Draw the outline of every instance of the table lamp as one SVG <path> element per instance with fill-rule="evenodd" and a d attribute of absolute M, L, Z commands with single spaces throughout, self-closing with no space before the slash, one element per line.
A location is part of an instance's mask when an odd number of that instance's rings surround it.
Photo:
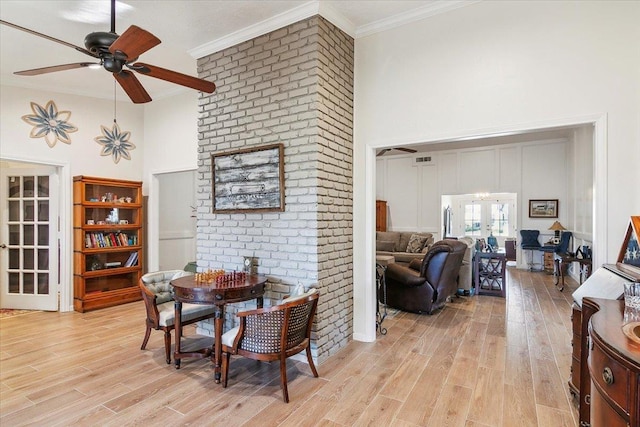
<path fill-rule="evenodd" d="M 561 231 L 563 231 L 567 229 L 558 222 L 560 221 L 555 221 L 549 228 L 549 230 L 553 230 L 554 232 L 554 236 L 553 240 L 554 244 L 558 244 L 560 241 Z"/>

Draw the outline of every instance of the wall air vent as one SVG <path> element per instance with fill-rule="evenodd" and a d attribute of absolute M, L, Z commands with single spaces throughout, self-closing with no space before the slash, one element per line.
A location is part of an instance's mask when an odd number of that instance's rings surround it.
<path fill-rule="evenodd" d="M 413 165 L 416 166 L 426 166 L 435 164 L 433 155 L 425 155 L 425 153 L 419 153 L 414 157 L 414 161 Z"/>

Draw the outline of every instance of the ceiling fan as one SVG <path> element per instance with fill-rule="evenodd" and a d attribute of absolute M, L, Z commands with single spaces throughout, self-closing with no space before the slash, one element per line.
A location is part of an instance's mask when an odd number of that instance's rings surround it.
<path fill-rule="evenodd" d="M 55 38 L 3 20 L 0 23 L 25 32 L 65 45 L 94 58 L 99 59 L 100 63 L 88 62 L 82 62 L 45 67 L 15 72 L 16 75 L 31 76 L 98 65 L 113 74 L 116 80 L 134 103 L 145 103 L 151 101 L 151 98 L 140 82 L 131 71 L 208 93 L 213 93 L 216 87 L 214 83 L 209 81 L 141 62 L 135 62 L 140 55 L 161 43 L 157 37 L 138 26 L 132 25 L 120 37 L 115 31 L 115 0 L 111 0 L 111 32 L 93 32 L 87 35 L 84 40 L 85 48 Z"/>
<path fill-rule="evenodd" d="M 389 148 L 383 149 L 378 152 L 376 156 L 381 156 L 388 152 L 389 151 L 393 150 L 397 150 L 409 153 L 415 153 L 418 151 L 416 150 L 402 147 L 398 147 L 396 148 Z"/>

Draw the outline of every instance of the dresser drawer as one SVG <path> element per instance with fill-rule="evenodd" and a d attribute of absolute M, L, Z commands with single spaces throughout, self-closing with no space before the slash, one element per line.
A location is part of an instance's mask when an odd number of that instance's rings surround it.
<path fill-rule="evenodd" d="M 629 389 L 630 374 L 629 370 L 614 360 L 604 353 L 597 343 L 594 343 L 590 351 L 588 363 L 592 382 L 596 385 L 612 400 L 611 404 L 617 407 L 629 415 Z M 592 390 L 592 395 L 594 394 L 594 390 Z"/>
<path fill-rule="evenodd" d="M 591 409 L 590 426 L 622 427 L 629 427 L 630 424 L 608 404 L 605 398 L 592 386 L 591 403 Z"/>

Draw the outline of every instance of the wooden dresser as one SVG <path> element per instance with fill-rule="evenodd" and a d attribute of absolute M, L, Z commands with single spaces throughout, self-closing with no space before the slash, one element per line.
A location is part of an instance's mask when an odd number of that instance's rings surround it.
<path fill-rule="evenodd" d="M 572 306 L 572 312 L 571 316 L 572 326 L 572 340 L 571 338 L 572 354 L 571 367 L 569 383 L 570 392 L 575 398 L 579 400 L 580 392 L 580 378 L 582 353 L 581 346 L 583 333 L 582 330 L 582 311 L 579 305 L 574 302 Z M 588 319 L 585 319 L 585 328 L 588 324 Z"/>
<path fill-rule="evenodd" d="M 621 328 L 624 315 L 624 301 L 589 298 L 583 298 L 583 312 L 592 312 L 589 324 L 588 359 L 588 368 L 591 386 L 590 401 L 590 420 L 588 425 L 592 427 L 624 427 L 629 426 L 640 427 L 640 345 L 624 335 Z"/>
<path fill-rule="evenodd" d="M 623 288 L 623 283 L 631 281 L 640 281 L 640 276 L 634 276 L 612 264 L 605 264 L 593 273 L 573 294 L 574 302 L 572 312 L 572 338 L 571 343 L 573 347 L 571 365 L 571 373 L 569 381 L 570 392 L 577 398 L 579 409 L 579 427 L 590 426 L 592 384 L 588 366 L 588 357 L 590 352 L 589 343 L 589 328 L 591 317 L 600 309 L 598 304 L 593 303 L 593 301 L 610 301 L 614 304 L 622 304 L 618 299 L 622 298 Z M 618 323 L 618 328 L 622 327 Z"/>
<path fill-rule="evenodd" d="M 376 231 L 387 231 L 387 202 L 382 200 L 376 200 Z"/>

